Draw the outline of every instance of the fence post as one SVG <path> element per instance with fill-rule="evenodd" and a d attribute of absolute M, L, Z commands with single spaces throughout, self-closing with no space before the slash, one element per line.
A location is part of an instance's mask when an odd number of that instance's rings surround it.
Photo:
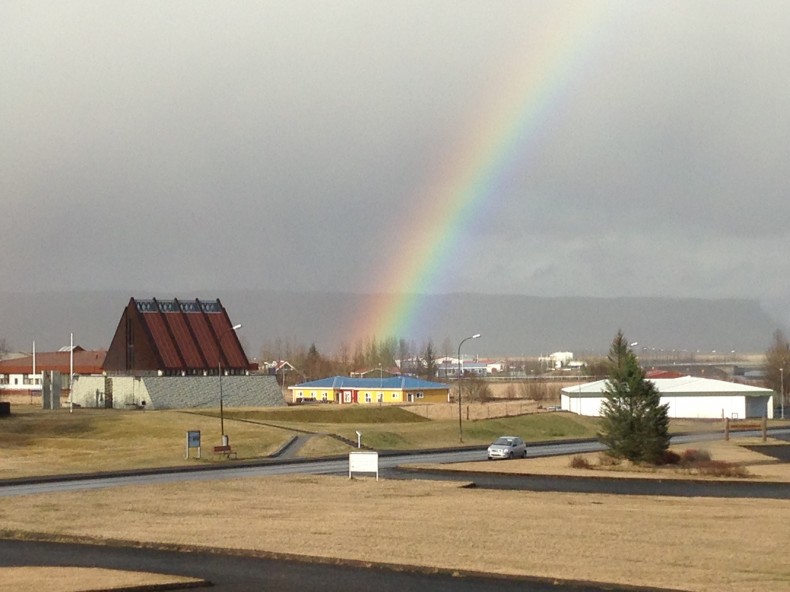
<path fill-rule="evenodd" d="M 724 433 L 724 437 L 725 441 L 729 441 L 730 422 L 730 418 L 725 418 Z"/>
<path fill-rule="evenodd" d="M 767 418 L 763 416 L 762 421 L 762 441 L 765 442 L 767 441 Z"/>

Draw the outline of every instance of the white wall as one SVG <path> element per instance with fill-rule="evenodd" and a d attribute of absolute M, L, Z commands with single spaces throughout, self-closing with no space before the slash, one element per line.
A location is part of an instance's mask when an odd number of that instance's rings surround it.
<path fill-rule="evenodd" d="M 109 377 L 112 382 L 113 400 L 113 408 L 118 409 L 132 408 L 144 405 L 147 408 L 152 408 L 151 401 L 143 380 L 132 377 Z M 105 376 L 78 376 L 75 381 L 72 396 L 73 403 L 87 408 L 104 407 L 105 389 Z M 100 393 L 98 402 L 96 391 Z"/>
<path fill-rule="evenodd" d="M 692 396 L 682 397 L 671 397 L 661 396 L 661 403 L 669 403 L 669 416 L 673 418 L 711 418 L 715 419 L 732 418 L 742 419 L 746 417 L 745 396 L 716 396 L 696 397 Z"/>
<path fill-rule="evenodd" d="M 36 391 L 40 394 L 42 387 L 42 378 L 40 373 L 38 374 L 14 374 L 2 375 L 3 379 L 0 383 L 0 390 L 23 391 L 21 390 Z"/>
<path fill-rule="evenodd" d="M 600 416 L 600 408 L 603 401 L 602 397 L 582 397 L 570 396 L 563 393 L 561 396 L 561 406 L 562 410 L 566 410 L 580 415 L 589 416 Z"/>
<path fill-rule="evenodd" d="M 742 419 L 747 418 L 747 397 L 740 395 L 723 395 L 719 396 L 661 396 L 661 404 L 669 403 L 668 414 L 670 418 L 695 418 L 720 419 L 724 417 Z M 601 407 L 604 397 L 579 397 L 561 393 L 561 409 L 586 416 L 600 416 Z M 760 418 L 764 406 L 753 402 L 748 408 L 753 417 L 758 416 L 756 410 L 760 409 Z M 766 411 L 769 419 L 773 418 L 773 397 L 767 397 Z M 766 397 L 757 397 L 764 401 Z"/>

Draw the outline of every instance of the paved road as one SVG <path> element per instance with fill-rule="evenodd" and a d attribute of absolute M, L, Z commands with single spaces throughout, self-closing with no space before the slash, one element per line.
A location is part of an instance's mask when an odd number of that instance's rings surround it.
<path fill-rule="evenodd" d="M 478 487 L 543 491 L 565 491 L 570 492 L 733 497 L 759 497 L 779 499 L 790 499 L 790 486 L 756 482 L 736 483 L 726 487 L 717 482 L 686 482 L 630 479 L 588 479 L 466 473 L 461 477 L 443 472 L 429 473 L 405 473 L 398 466 L 408 463 L 450 463 L 477 461 L 486 462 L 484 449 L 474 448 L 461 450 L 445 450 L 419 453 L 382 455 L 379 462 L 381 474 L 391 478 L 420 478 L 473 480 Z M 60 478 L 13 483 L 5 482 L 0 486 L 0 497 L 108 488 L 126 485 L 146 485 L 172 482 L 251 477 L 290 474 L 348 474 L 348 458 L 342 457 L 328 460 L 294 461 L 270 460 L 253 463 L 229 463 L 223 466 L 203 467 L 199 470 L 154 470 L 122 475 L 86 476 L 78 479 Z M 534 444 L 529 449 L 530 456 L 546 456 L 572 454 L 602 450 L 602 445 L 593 441 Z M 675 436 L 672 443 L 680 443 L 719 439 L 722 434 L 713 433 L 688 436 Z M 790 428 L 776 432 L 779 436 L 790 434 Z"/>
<path fill-rule="evenodd" d="M 257 592 L 266 591 L 289 592 L 348 592 L 373 589 L 377 592 L 401 592 L 429 590 L 433 592 L 598 592 L 618 590 L 618 587 L 577 584 L 564 585 L 527 578 L 499 578 L 480 576 L 455 576 L 448 574 L 433 574 L 376 568 L 334 565 L 254 558 L 205 553 L 188 553 L 129 548 L 23 541 L 0 540 L 0 567 L 26 565 L 93 567 L 171 574 L 199 578 L 212 582 L 212 589 L 221 592 Z"/>

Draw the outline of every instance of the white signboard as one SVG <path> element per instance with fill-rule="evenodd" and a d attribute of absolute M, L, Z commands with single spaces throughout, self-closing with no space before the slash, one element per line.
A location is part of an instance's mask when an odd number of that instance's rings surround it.
<path fill-rule="evenodd" d="M 349 478 L 351 478 L 353 472 L 366 473 L 375 473 L 377 481 L 379 476 L 378 452 L 373 452 L 368 451 L 364 452 L 349 452 Z"/>

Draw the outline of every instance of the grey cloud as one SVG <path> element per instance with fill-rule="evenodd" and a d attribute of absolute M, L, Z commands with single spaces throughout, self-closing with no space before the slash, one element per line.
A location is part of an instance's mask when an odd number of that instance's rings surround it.
<path fill-rule="evenodd" d="M 374 270 L 392 266 L 410 233 L 429 212 L 435 184 L 453 172 L 454 160 L 478 138 L 508 79 L 522 75 L 540 40 L 560 32 L 578 4 L 432 2 L 243 3 L 217 4 L 207 2 L 131 3 L 6 4 L 0 7 L 0 73 L 5 83 L 0 98 L 0 189 L 5 219 L 19 221 L 0 233 L 0 275 L 14 278 L 12 289 L 35 290 L 51 284 L 61 288 L 177 291 L 218 287 L 366 292 Z M 583 51 L 563 64 L 571 74 L 532 134 L 519 144 L 454 248 L 461 262 L 435 289 L 544 295 L 626 295 L 754 297 L 790 300 L 784 281 L 790 266 L 781 255 L 788 237 L 785 221 L 790 215 L 787 178 L 790 80 L 790 9 L 783 2 L 742 2 L 601 3 L 602 19 Z M 438 219 L 433 232 L 443 233 L 445 220 Z"/>

